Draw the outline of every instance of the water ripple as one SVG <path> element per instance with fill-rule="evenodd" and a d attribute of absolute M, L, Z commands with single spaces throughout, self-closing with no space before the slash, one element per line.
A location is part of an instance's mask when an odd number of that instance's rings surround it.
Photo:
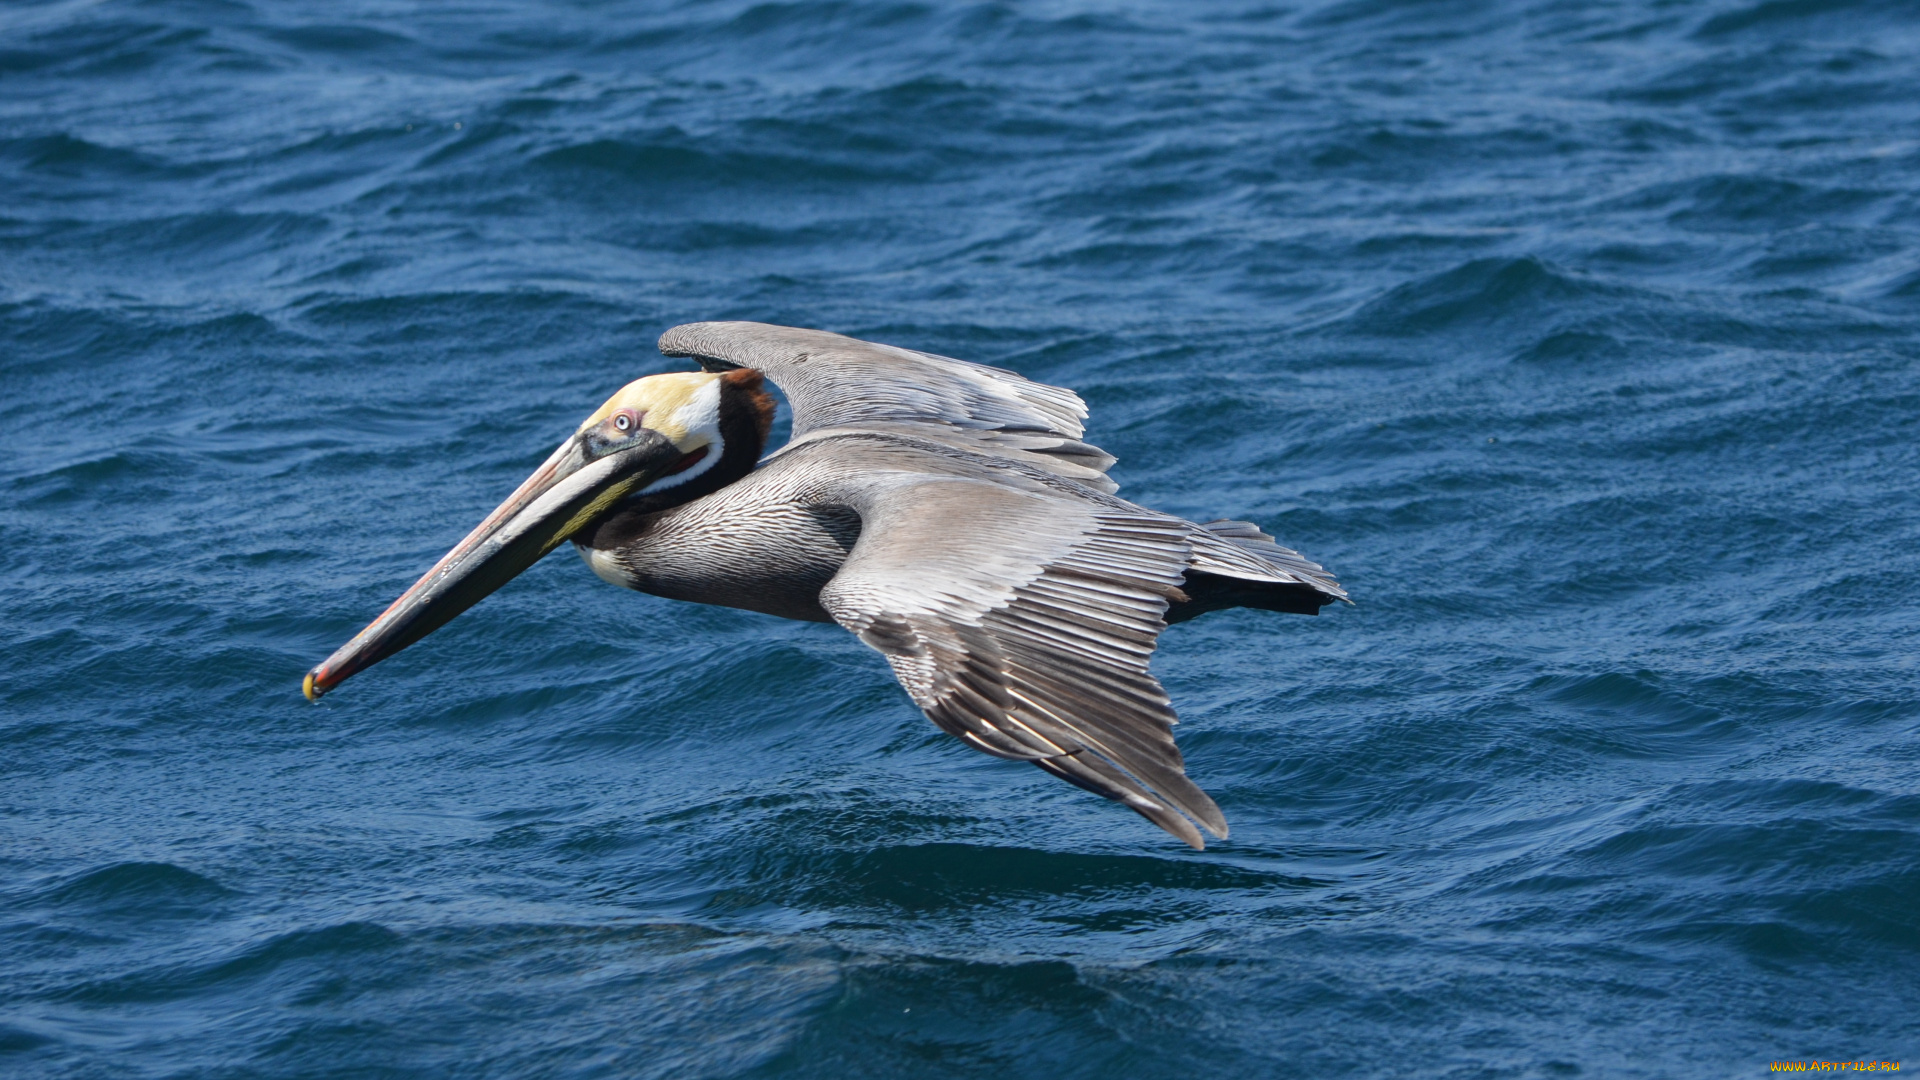
<path fill-rule="evenodd" d="M 9 1076 L 817 1076 L 1720 1075 L 1792 1058 L 1914 1058 L 1920 688 L 1915 676 L 1920 450 L 1920 142 L 1912 137 L 1920 42 L 1910 6 L 1869 0 L 1559 3 L 928 4 L 857 0 L 463 7 L 116 0 L 0 10 L 0 725 L 0 1071 Z M 1128 497 L 1189 516 L 1251 518 L 1338 572 L 1360 603 L 1315 620 L 1228 611 L 1170 629 L 1154 665 L 1181 709 L 1186 764 L 1232 820 L 1233 839 L 1196 855 L 1084 792 L 952 744 L 909 707 L 880 658 L 837 629 L 621 594 L 562 555 L 318 707 L 299 699 L 298 679 L 494 506 L 612 386 L 669 368 L 651 342 L 677 321 L 735 317 L 813 325 L 1000 364 L 1080 390 Z"/>

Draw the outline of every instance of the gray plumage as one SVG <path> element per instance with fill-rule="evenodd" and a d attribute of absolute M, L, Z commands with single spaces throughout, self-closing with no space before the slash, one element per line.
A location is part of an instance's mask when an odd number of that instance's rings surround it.
<path fill-rule="evenodd" d="M 745 476 L 701 498 L 606 528 L 578 542 L 601 575 L 656 595 L 839 623 L 884 655 L 910 697 L 939 727 L 985 753 L 1025 761 L 1131 808 L 1197 848 L 1204 844 L 1196 825 L 1224 838 L 1228 824 L 1211 798 L 1188 778 L 1170 729 L 1177 721 L 1165 692 L 1147 669 L 1157 636 L 1168 621 L 1240 604 L 1307 612 L 1347 595 L 1324 570 L 1245 522 L 1196 524 L 1121 500 L 1105 472 L 1115 459 L 1083 441 L 1086 408 L 1077 395 L 1002 370 L 817 331 L 744 323 L 699 323 L 673 328 L 660 340 L 663 353 L 696 358 L 706 369 L 757 368 L 784 391 L 793 411 L 793 439 Z"/>
<path fill-rule="evenodd" d="M 742 367 L 758 369 L 785 392 L 792 412 L 792 446 L 840 430 L 890 431 L 1022 461 L 1110 493 L 1116 487 L 1104 474 L 1116 459 L 1082 440 L 1087 407 L 1073 391 L 1034 382 L 1007 370 L 814 330 L 745 322 L 707 322 L 678 326 L 664 333 L 659 344 L 662 354 L 695 358 L 708 371 Z"/>

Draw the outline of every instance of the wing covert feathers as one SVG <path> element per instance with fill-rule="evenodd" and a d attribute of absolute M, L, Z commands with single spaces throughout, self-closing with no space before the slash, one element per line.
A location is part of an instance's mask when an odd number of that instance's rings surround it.
<path fill-rule="evenodd" d="M 1085 405 L 1073 391 L 1030 381 L 1010 371 L 820 331 L 748 322 L 701 322 L 673 327 L 659 339 L 662 353 L 760 369 L 787 392 L 793 408 L 795 436 L 814 429 L 861 426 L 870 421 L 931 421 L 978 429 L 1042 433 L 1077 440 L 1084 434 Z"/>
<path fill-rule="evenodd" d="M 1166 693 L 1147 670 L 1169 600 L 1179 599 L 1193 525 L 1165 516 L 1044 500 L 991 485 L 937 482 L 896 485 L 860 508 L 869 524 L 844 567 L 820 596 L 832 616 L 886 657 L 911 697 L 940 728 L 990 755 L 1031 762 L 1065 780 L 1127 805 L 1196 848 L 1204 843 L 1193 822 L 1224 838 L 1228 826 L 1215 802 L 1187 777 L 1170 729 L 1177 721 Z M 955 501 L 974 503 L 968 516 L 954 516 Z M 1003 556 L 983 563 L 976 553 L 996 548 Z M 1020 557 L 1003 557 L 1011 544 Z"/>
<path fill-rule="evenodd" d="M 1071 390 L 1034 382 L 1007 370 L 820 331 L 749 322 L 701 322 L 673 327 L 658 342 L 664 355 L 692 357 L 710 371 L 746 366 L 763 371 L 786 395 L 793 412 L 793 442 L 833 430 L 897 431 L 1022 461 L 1110 493 L 1115 485 L 1103 475 L 1115 459 L 1083 441 L 1086 404 Z"/>

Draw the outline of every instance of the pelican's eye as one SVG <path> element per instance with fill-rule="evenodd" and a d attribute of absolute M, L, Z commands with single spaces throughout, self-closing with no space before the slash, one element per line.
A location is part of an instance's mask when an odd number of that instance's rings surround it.
<path fill-rule="evenodd" d="M 639 427 L 640 416 L 629 409 L 622 409 L 614 414 L 612 421 L 613 427 L 622 433 L 629 434 Z"/>

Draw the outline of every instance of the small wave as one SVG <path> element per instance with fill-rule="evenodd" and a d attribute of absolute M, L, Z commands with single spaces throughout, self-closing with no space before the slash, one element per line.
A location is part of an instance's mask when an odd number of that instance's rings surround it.
<path fill-rule="evenodd" d="M 147 179 L 176 172 L 174 167 L 146 153 L 103 145 L 63 133 L 0 140 L 0 160 L 31 172 L 67 177 L 102 175 L 131 180 Z"/>
<path fill-rule="evenodd" d="M 807 1019 L 780 1060 L 823 1066 L 816 1075 L 894 1077 L 929 1075 L 928 1061 L 940 1062 L 939 1072 L 955 1075 L 1123 1075 L 1144 1055 L 1129 1046 L 1139 1029 L 1126 1023 L 1102 1020 L 1114 1009 L 1126 1010 L 1126 997 L 1100 988 L 1072 964 L 1056 960 L 1012 960 L 1002 963 L 949 959 L 933 955 L 881 955 L 865 956 L 848 965 L 832 1004 Z M 1202 1069 L 1175 1069 L 1166 1075 L 1203 1075 Z"/>
<path fill-rule="evenodd" d="M 371 296 L 325 289 L 301 296 L 294 302 L 299 320 L 310 324 L 316 336 L 345 337 L 367 345 L 388 344 L 412 346 L 451 342 L 474 333 L 498 333 L 503 339 L 559 336 L 582 321 L 623 317 L 626 313 L 605 300 L 556 288 L 527 287 L 508 289 L 443 290 L 416 292 L 386 291 Z"/>
<path fill-rule="evenodd" d="M 124 501 L 168 495 L 175 489 L 176 482 L 192 475 L 197 468 L 190 456 L 166 450 L 138 449 L 104 454 L 13 479 L 10 485 L 25 506 L 47 507 L 100 498 L 102 491 L 116 490 Z"/>
<path fill-rule="evenodd" d="M 787 868 L 758 886 L 728 888 L 715 895 L 708 905 L 716 911 L 750 908 L 772 902 L 844 911 L 934 911 L 967 909 L 1067 897 L 1149 897 L 1170 890 L 1185 892 L 1311 889 L 1325 884 L 1316 880 L 1211 861 L 1131 855 L 1103 855 L 952 843 L 879 845 L 862 850 L 761 856 L 780 860 Z M 1159 919 L 1137 913 L 1127 919 L 1177 920 L 1169 908 Z"/>
<path fill-rule="evenodd" d="M 1482 258 L 1395 288 L 1368 302 L 1334 325 L 1348 333 L 1395 337 L 1405 337 L 1479 328 L 1550 306 L 1557 312 L 1576 311 L 1597 301 L 1621 296 L 1623 290 L 1553 268 L 1538 258 Z"/>
<path fill-rule="evenodd" d="M 1580 149 L 1549 128 L 1515 127 L 1493 130 L 1450 130 L 1444 125 L 1423 126 L 1414 124 L 1403 126 L 1373 126 L 1358 130 L 1342 126 L 1290 149 L 1273 165 L 1279 175 L 1296 178 L 1333 173 L 1384 179 L 1414 180 L 1437 168 L 1455 168 L 1466 162 L 1489 162 L 1505 160 L 1537 160 L 1541 157 L 1567 155 Z M 1311 172 L 1302 172 L 1298 162 L 1310 167 Z"/>
<path fill-rule="evenodd" d="M 1153 272 L 1206 271 L 1219 265 L 1228 247 L 1218 239 L 1206 238 L 1168 243 L 1103 242 L 1076 248 L 1034 260 L 1033 265 L 1052 270 L 1072 270 L 1085 273 L 1124 274 Z"/>
<path fill-rule="evenodd" d="M 1831 227 L 1799 230 L 1770 240 L 1766 251 L 1747 262 L 1741 270 L 1741 276 L 1764 284 L 1778 281 L 1799 284 L 1819 281 L 1846 288 L 1862 269 L 1870 274 L 1881 259 L 1898 254 L 1900 246 L 1878 235 L 1876 230 Z"/>
<path fill-rule="evenodd" d="M 1666 220 L 1675 225 L 1703 231 L 1776 231 L 1808 223 L 1829 224 L 1870 208 L 1888 197 L 1887 193 L 1870 190 L 1826 187 L 1766 176 L 1718 174 L 1678 181 L 1663 181 L 1605 201 L 1604 207 L 1641 211 L 1666 210 Z"/>
<path fill-rule="evenodd" d="M 100 1006 L 106 1005 L 180 1000 L 202 996 L 214 991 L 271 982 L 282 976 L 301 983 L 329 969 L 361 970 L 376 957 L 393 955 L 403 947 L 404 937 L 373 922 L 349 922 L 326 927 L 279 934 L 229 958 L 202 965 L 168 965 L 77 985 L 55 995 L 58 999 Z"/>
<path fill-rule="evenodd" d="M 732 40 L 737 35 L 776 37 L 786 46 L 818 36 L 839 38 L 843 35 L 873 29 L 900 29 L 903 24 L 927 22 L 934 13 L 932 6 L 915 3 L 852 3 L 841 0 L 796 0 L 792 2 L 757 2 L 714 30 L 714 36 Z"/>
<path fill-rule="evenodd" d="M 125 915 L 174 915 L 200 912 L 238 894 L 216 881 L 170 863 L 128 862 L 93 870 L 44 890 L 38 899 L 50 905 Z"/>
<path fill-rule="evenodd" d="M 1866 16 L 1882 18 L 1912 13 L 1910 6 L 1879 0 L 1766 0 L 1760 3 L 1714 15 L 1703 22 L 1695 32 L 1697 38 L 1709 38 L 1757 29 L 1776 29 L 1779 23 L 1801 23 L 1836 16 L 1847 19 L 1856 19 Z"/>
<path fill-rule="evenodd" d="M 333 231 L 324 217 L 293 213 L 237 213 L 220 211 L 131 221 L 88 229 L 84 235 L 62 238 L 67 243 L 94 248 L 99 254 L 134 259 L 150 257 L 153 252 L 165 251 L 168 258 L 190 258 L 204 266 L 208 259 L 237 258 L 284 252 L 289 247 L 316 242 Z"/>
<path fill-rule="evenodd" d="M 907 169 L 890 169 L 873 162 L 836 161 L 818 154 L 788 154 L 702 146 L 680 132 L 660 132 L 646 137 L 600 139 L 544 152 L 533 159 L 536 166 L 581 185 L 602 186 L 610 183 L 651 187 L 786 187 L 796 184 L 840 185 L 849 183 L 912 182 L 919 176 Z"/>
<path fill-rule="evenodd" d="M 28 1053 L 54 1044 L 58 1041 L 50 1036 L 6 1023 L 0 1023 L 0 1055 Z"/>
<path fill-rule="evenodd" d="M 1466 35 L 1476 15 L 1494 16 L 1494 5 L 1451 2 L 1427 3 L 1403 3 L 1396 0 L 1337 0 L 1304 15 L 1300 20 L 1302 26 L 1315 29 L 1348 27 L 1358 23 L 1376 22 L 1402 31 L 1439 28 L 1452 34 Z"/>
<path fill-rule="evenodd" d="M 261 31 L 263 36 L 304 52 L 350 56 L 358 58 L 368 55 L 391 54 L 416 50 L 417 43 L 413 38 L 384 28 L 361 24 L 307 24 L 287 27 L 267 27 Z"/>
<path fill-rule="evenodd" d="M 1620 340 L 1608 334 L 1576 330 L 1565 330 L 1550 334 L 1522 350 L 1515 358 L 1519 362 L 1535 364 L 1548 364 L 1621 359 L 1629 354 L 1629 350 Z"/>
<path fill-rule="evenodd" d="M 1911 300 L 1920 300 L 1920 269 L 1896 278 L 1891 285 L 1886 288 L 1884 294 L 1887 298 L 1904 301 Z"/>
<path fill-rule="evenodd" d="M 11 23 L 8 28 L 10 48 L 0 50 L 0 72 L 40 74 L 55 68 L 70 76 L 105 78 L 145 73 L 181 52 L 204 44 L 208 31 L 203 27 L 137 20 L 109 8 L 105 18 L 88 19 L 48 32 L 37 32 L 29 21 L 25 27 Z"/>
<path fill-rule="evenodd" d="M 1653 685 L 1644 677 L 1615 672 L 1591 676 L 1571 677 L 1557 676 L 1545 678 L 1535 683 L 1532 687 L 1552 700 L 1578 705 L 1608 708 L 1624 708 L 1639 712 L 1651 709 L 1675 717 L 1694 714 L 1690 707 L 1682 706 L 1668 694 Z"/>

